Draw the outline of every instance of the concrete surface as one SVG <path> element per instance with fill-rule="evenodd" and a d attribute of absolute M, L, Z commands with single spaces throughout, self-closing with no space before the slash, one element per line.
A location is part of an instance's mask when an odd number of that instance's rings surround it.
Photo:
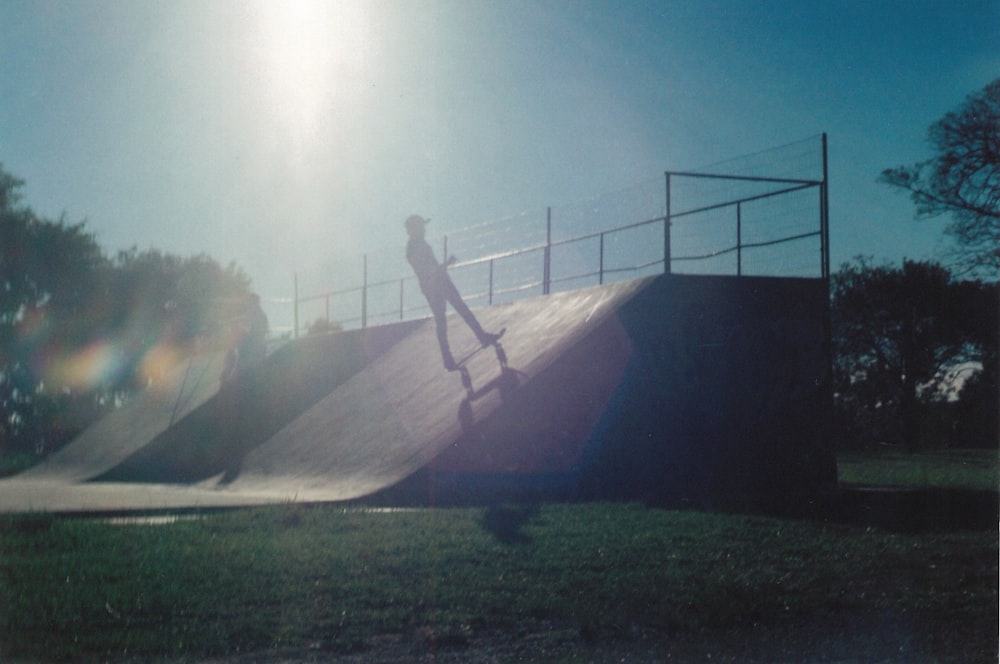
<path fill-rule="evenodd" d="M 644 280 L 530 299 L 477 311 L 486 329 L 507 328 L 500 355 L 489 348 L 472 355 L 459 373 L 443 370 L 432 320 L 412 322 L 291 343 L 270 358 L 238 390 L 217 392 L 221 355 L 196 359 L 190 368 L 178 368 L 171 380 L 91 427 L 63 450 L 32 470 L 0 483 L 0 511 L 113 511 L 222 506 L 303 500 L 344 500 L 361 497 L 398 482 L 448 450 L 466 431 L 498 409 L 509 392 L 530 381 L 611 316 L 620 305 L 649 282 Z M 459 318 L 449 315 L 449 333 L 456 357 L 463 357 L 477 345 L 474 337 Z M 201 377 L 191 388 L 192 372 Z"/>
<path fill-rule="evenodd" d="M 219 356 L 199 357 L 162 386 L 98 423 L 36 469 L 0 483 L 0 511 L 115 511 L 210 507 L 273 502 L 366 500 L 386 504 L 439 504 L 517 498 L 626 499 L 716 507 L 778 508 L 805 504 L 837 483 L 829 432 L 831 398 L 827 287 L 821 280 L 663 275 L 486 307 L 476 312 L 486 330 L 508 330 L 497 348 L 478 350 L 475 338 L 458 316 L 449 316 L 449 335 L 455 357 L 470 355 L 460 371 L 444 371 L 432 320 L 415 321 L 300 340 L 279 349 L 236 388 L 217 391 Z"/>

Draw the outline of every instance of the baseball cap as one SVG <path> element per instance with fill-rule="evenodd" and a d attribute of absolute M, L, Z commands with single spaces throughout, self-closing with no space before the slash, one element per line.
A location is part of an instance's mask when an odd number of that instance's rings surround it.
<path fill-rule="evenodd" d="M 413 214 L 408 217 L 405 222 L 405 226 L 407 230 L 410 230 L 417 227 L 421 227 L 430 222 L 431 220 L 416 214 Z"/>

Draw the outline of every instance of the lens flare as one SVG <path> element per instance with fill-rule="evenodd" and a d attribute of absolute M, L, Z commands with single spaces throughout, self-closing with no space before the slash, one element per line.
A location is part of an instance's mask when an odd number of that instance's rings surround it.
<path fill-rule="evenodd" d="M 139 363 L 138 370 L 138 376 L 143 384 L 155 386 L 159 380 L 163 376 L 185 358 L 187 354 L 178 346 L 166 343 L 159 343 L 147 351 Z"/>
<path fill-rule="evenodd" d="M 368 5 L 357 0 L 326 2 L 319 0 L 290 0 L 282 2 L 262 0 L 250 6 L 256 29 L 253 57 L 257 59 L 262 92 L 265 96 L 266 108 L 278 122 L 283 132 L 281 139 L 289 142 L 298 154 L 316 139 L 316 134 L 331 113 L 331 107 L 345 100 L 358 84 L 354 79 L 368 62 L 369 26 Z"/>
<path fill-rule="evenodd" d="M 63 388 L 75 390 L 88 390 L 110 380 L 122 368 L 123 356 L 113 344 L 102 340 L 90 344 L 80 350 L 52 358 L 46 377 L 46 383 Z"/>

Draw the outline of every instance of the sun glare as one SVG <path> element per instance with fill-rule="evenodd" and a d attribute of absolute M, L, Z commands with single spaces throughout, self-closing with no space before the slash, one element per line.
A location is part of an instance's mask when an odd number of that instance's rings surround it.
<path fill-rule="evenodd" d="M 252 8 L 257 37 L 252 45 L 267 106 L 282 130 L 281 140 L 290 140 L 297 155 L 319 133 L 327 116 L 334 114 L 340 104 L 347 102 L 367 61 L 369 46 L 369 19 L 365 3 L 361 0 L 261 0 Z"/>

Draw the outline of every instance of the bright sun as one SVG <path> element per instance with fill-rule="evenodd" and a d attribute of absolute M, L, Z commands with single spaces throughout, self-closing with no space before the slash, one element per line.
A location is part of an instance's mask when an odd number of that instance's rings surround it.
<path fill-rule="evenodd" d="M 253 43 L 254 53 L 268 110 L 278 122 L 282 131 L 282 139 L 291 141 L 291 147 L 298 153 L 315 138 L 324 121 L 352 93 L 368 59 L 370 23 L 364 0 L 259 0 L 253 5 L 252 14 L 256 35 Z"/>

